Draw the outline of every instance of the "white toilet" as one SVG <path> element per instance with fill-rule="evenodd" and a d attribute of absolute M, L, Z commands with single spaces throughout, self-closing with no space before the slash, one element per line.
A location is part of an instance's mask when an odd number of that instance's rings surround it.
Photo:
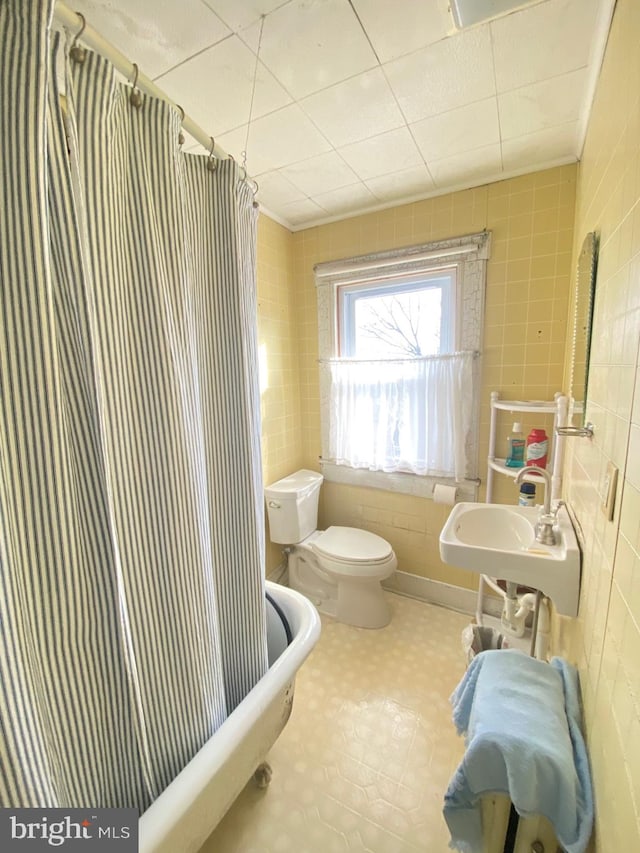
<path fill-rule="evenodd" d="M 316 530 L 320 486 L 323 480 L 322 474 L 307 470 L 301 470 L 278 481 L 265 489 L 271 542 L 290 546 L 288 565 L 290 587 L 306 595 L 319 610 L 345 623 L 364 628 L 381 628 L 390 622 L 390 609 L 384 597 L 381 582 L 392 574 L 397 566 L 397 559 L 390 544 L 382 538 L 370 532 L 354 528 L 333 526 L 324 531 Z"/>

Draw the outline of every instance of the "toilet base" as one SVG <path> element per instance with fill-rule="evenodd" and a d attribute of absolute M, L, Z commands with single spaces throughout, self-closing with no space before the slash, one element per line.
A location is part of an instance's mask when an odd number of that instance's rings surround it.
<path fill-rule="evenodd" d="M 295 546 L 289 554 L 288 563 L 289 587 L 294 590 L 303 594 L 312 602 L 320 613 L 337 618 L 338 596 L 337 583 L 333 582 L 323 571 L 320 575 L 319 567 L 314 569 L 315 557 L 309 548 Z"/>
<path fill-rule="evenodd" d="M 385 627 L 391 621 L 391 611 L 388 603 L 384 596 L 380 581 L 376 579 L 364 581 L 360 579 L 355 583 L 351 583 L 347 580 L 341 580 L 338 585 L 337 620 L 358 627 L 374 629 Z"/>
<path fill-rule="evenodd" d="M 337 582 L 318 566 L 316 557 L 309 548 L 302 546 L 295 546 L 289 554 L 289 587 L 305 595 L 316 607 L 320 613 L 334 617 L 339 621 L 357 627 L 374 629 L 384 627 L 390 622 L 391 612 L 379 579 L 365 579 L 359 578 L 351 582 L 343 577 Z"/>

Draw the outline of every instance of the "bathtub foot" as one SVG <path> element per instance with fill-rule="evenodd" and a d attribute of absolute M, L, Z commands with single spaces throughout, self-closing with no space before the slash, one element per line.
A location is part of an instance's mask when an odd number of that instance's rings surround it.
<path fill-rule="evenodd" d="M 254 773 L 253 777 L 258 788 L 262 789 L 267 788 L 270 783 L 272 776 L 272 769 L 268 762 L 263 762 L 258 767 Z"/>

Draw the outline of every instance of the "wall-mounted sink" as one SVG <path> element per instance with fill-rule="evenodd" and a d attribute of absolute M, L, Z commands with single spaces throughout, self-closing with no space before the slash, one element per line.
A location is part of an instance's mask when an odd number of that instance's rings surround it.
<path fill-rule="evenodd" d="M 538 508 L 482 503 L 459 503 L 453 508 L 440 536 L 440 552 L 443 562 L 483 574 L 523 584 L 540 590 L 552 600 L 558 612 L 570 616 L 577 616 L 580 582 L 580 552 L 576 536 L 565 506 L 560 507 L 554 529 L 556 545 L 544 545 L 536 541 L 535 532 L 538 515 Z"/>

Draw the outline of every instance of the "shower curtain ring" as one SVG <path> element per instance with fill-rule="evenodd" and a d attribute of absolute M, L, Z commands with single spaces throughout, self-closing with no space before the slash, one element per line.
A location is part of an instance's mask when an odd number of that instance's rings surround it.
<path fill-rule="evenodd" d="M 181 114 L 181 125 L 178 137 L 178 142 L 179 146 L 183 145 L 185 141 L 185 138 L 182 127 L 182 123 L 185 117 L 185 112 L 183 108 L 178 104 L 176 105 Z"/>
<path fill-rule="evenodd" d="M 214 155 L 215 141 L 214 137 L 210 137 L 211 142 L 211 146 L 208 159 L 207 166 L 208 171 L 215 171 L 217 167 L 217 161 Z"/>
<path fill-rule="evenodd" d="M 132 63 L 134 71 L 134 78 L 131 92 L 129 98 L 131 105 L 137 109 L 141 107 L 143 100 L 143 96 L 140 90 L 136 86 L 139 74 L 139 70 L 138 66 L 135 62 Z"/>
<path fill-rule="evenodd" d="M 82 65 L 86 57 L 86 49 L 77 43 L 79 38 L 81 37 L 86 27 L 86 20 L 84 16 L 81 12 L 76 12 L 76 14 L 81 20 L 81 27 L 74 37 L 72 45 L 69 51 L 69 55 L 72 60 Z"/>
<path fill-rule="evenodd" d="M 255 178 L 252 178 L 251 181 L 252 182 L 254 186 L 253 193 L 253 205 L 254 209 L 259 207 L 259 203 L 255 200 L 256 195 L 259 190 L 259 185 Z"/>

